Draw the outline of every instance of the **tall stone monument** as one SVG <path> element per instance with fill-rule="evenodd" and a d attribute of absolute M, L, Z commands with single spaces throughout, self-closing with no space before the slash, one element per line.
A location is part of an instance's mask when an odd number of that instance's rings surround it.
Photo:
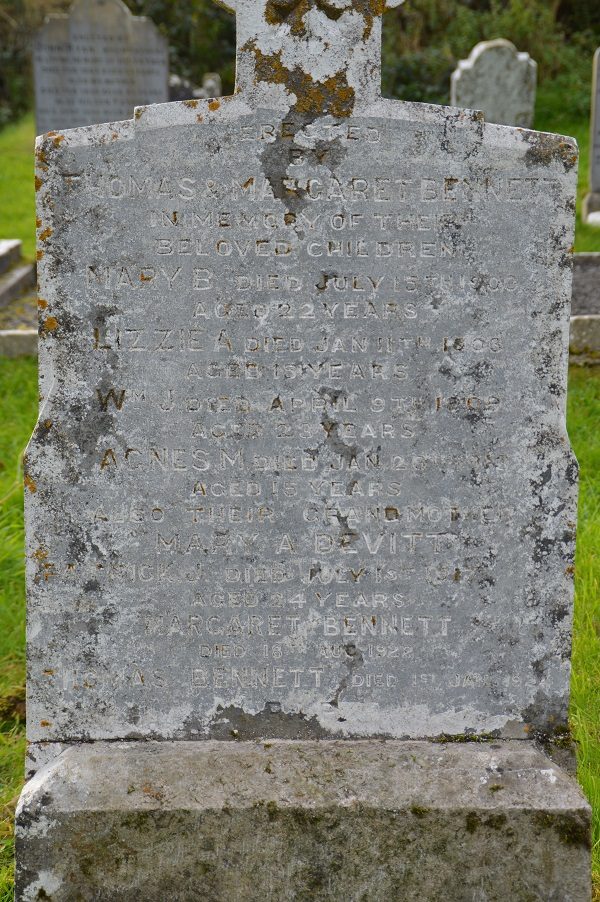
<path fill-rule="evenodd" d="M 451 106 L 483 110 L 487 122 L 526 128 L 532 128 L 534 118 L 536 94 L 537 64 L 528 53 L 518 51 L 510 41 L 503 39 L 480 42 L 473 49 L 467 60 L 460 61 L 451 78 Z"/>
<path fill-rule="evenodd" d="M 269 0 L 238 0 L 237 92 L 232 97 L 138 108 L 132 121 L 46 136 L 37 144 L 40 281 L 40 417 L 26 455 L 27 514 L 29 774 L 17 815 L 17 899 L 476 900 L 589 899 L 589 808 L 575 783 L 536 744 L 567 743 L 577 469 L 564 424 L 577 149 L 572 139 L 489 125 L 480 113 L 386 100 L 380 96 L 381 5 L 360 2 L 280 5 Z"/>
<path fill-rule="evenodd" d="M 35 84 L 36 124 L 39 133 L 131 118 L 135 105 L 168 102 L 168 43 L 150 20 L 133 16 L 121 0 L 76 0 L 67 15 L 50 15 L 36 36 L 33 55 Z"/>
<path fill-rule="evenodd" d="M 584 200 L 583 217 L 586 224 L 600 226 L 600 48 L 598 48 L 594 56 L 592 86 L 591 126 L 590 145 L 590 190 Z"/>

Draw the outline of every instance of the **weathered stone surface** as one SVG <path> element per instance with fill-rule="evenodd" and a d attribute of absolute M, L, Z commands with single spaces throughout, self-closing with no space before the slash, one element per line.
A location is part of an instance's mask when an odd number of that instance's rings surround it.
<path fill-rule="evenodd" d="M 512 43 L 503 39 L 480 42 L 473 49 L 468 59 L 460 61 L 451 78 L 451 105 L 464 108 L 483 110 L 486 121 L 499 124 L 531 128 L 533 124 L 535 105 L 537 73 L 537 64 L 527 53 L 518 51 Z"/>
<path fill-rule="evenodd" d="M 316 9 L 307 14 L 312 44 L 250 3 L 238 9 L 238 95 L 224 99 L 139 108 L 134 121 L 51 136 L 38 143 L 41 308 L 41 416 L 27 454 L 29 638 L 29 741 L 35 743 L 127 738 L 410 737 L 491 733 L 508 738 L 566 730 L 577 469 L 566 435 L 564 417 L 577 149 L 570 139 L 485 124 L 481 115 L 380 99 L 378 76 L 380 19 L 357 9 L 332 18 Z"/>
<path fill-rule="evenodd" d="M 579 315 L 600 315 L 600 253 L 576 253 L 574 257 L 572 297 L 571 312 L 572 316 Z"/>
<path fill-rule="evenodd" d="M 168 101 L 168 43 L 149 19 L 132 16 L 122 0 L 76 0 L 68 15 L 51 15 L 36 36 L 33 57 L 34 63 L 37 133 L 132 118 L 135 105 Z"/>
<path fill-rule="evenodd" d="M 598 48 L 594 56 L 592 86 L 591 126 L 590 143 L 590 191 L 584 200 L 583 219 L 590 225 L 600 225 L 600 48 Z"/>
<path fill-rule="evenodd" d="M 24 902 L 48 897 L 58 902 L 74 900 L 212 900 L 339 900 L 461 902 L 472 900 L 524 902 L 531 899 L 583 902 L 590 899 L 590 810 L 578 787 L 528 742 L 445 745 L 415 742 L 274 742 L 264 743 L 97 743 L 72 747 L 28 784 L 17 813 L 17 850 L 21 864 L 17 871 L 17 898 Z"/>
<path fill-rule="evenodd" d="M 36 773 L 18 807 L 18 899 L 97 899 L 566 899 L 589 899 L 589 809 L 567 777 L 523 739 L 539 736 L 566 746 L 577 471 L 564 420 L 577 148 L 571 139 L 486 124 L 480 113 L 385 101 L 379 91 L 381 4 L 278 4 L 239 0 L 237 90 L 234 97 L 138 108 L 130 121 L 45 136 L 37 144 L 40 283 L 40 418 L 26 455 L 28 622 L 28 767 Z M 499 736 L 497 745 L 402 743 L 380 739 Z"/>

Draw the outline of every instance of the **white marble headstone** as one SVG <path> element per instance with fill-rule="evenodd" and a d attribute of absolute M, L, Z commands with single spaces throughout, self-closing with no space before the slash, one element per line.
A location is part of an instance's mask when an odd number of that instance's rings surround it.
<path fill-rule="evenodd" d="M 468 59 L 460 61 L 451 78 L 451 105 L 463 108 L 483 110 L 487 122 L 528 128 L 532 127 L 534 118 L 537 74 L 537 64 L 527 53 L 518 51 L 512 43 L 503 39 L 480 42 L 473 49 Z"/>
<path fill-rule="evenodd" d="M 168 98 L 168 43 L 150 20 L 133 16 L 121 0 L 76 0 L 68 15 L 51 15 L 36 35 L 33 52 L 35 84 L 37 134 L 98 123 L 130 119 L 137 104 L 166 102 Z"/>
<path fill-rule="evenodd" d="M 471 733 L 523 738 L 565 728 L 568 701 L 577 469 L 564 426 L 577 149 L 572 139 L 491 125 L 478 113 L 387 100 L 380 97 L 380 8 L 356 2 L 344 9 L 239 0 L 237 93 L 229 97 L 138 108 L 132 121 L 51 135 L 38 141 L 41 411 L 26 457 L 28 610 L 28 736 L 34 750 L 85 739 L 424 736 Z"/>

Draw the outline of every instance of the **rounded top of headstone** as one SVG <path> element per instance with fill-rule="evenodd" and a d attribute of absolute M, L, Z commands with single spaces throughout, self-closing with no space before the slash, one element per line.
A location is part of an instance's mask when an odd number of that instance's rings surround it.
<path fill-rule="evenodd" d="M 517 48 L 511 41 L 503 38 L 499 38 L 491 40 L 483 41 L 475 45 L 467 60 L 459 61 L 459 69 L 462 68 L 470 67 L 478 61 L 482 55 L 492 54 L 507 60 L 514 58 L 520 61 L 526 61 L 535 68 L 537 65 L 527 52 L 521 52 Z"/>

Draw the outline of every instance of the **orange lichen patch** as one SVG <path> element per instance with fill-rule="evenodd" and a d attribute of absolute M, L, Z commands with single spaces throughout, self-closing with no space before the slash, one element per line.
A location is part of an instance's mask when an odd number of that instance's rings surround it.
<path fill-rule="evenodd" d="M 191 99 L 183 101 L 184 105 L 192 109 L 196 109 L 198 105 L 198 100 L 194 99 Z"/>
<path fill-rule="evenodd" d="M 43 165 L 47 164 L 47 155 L 43 145 L 41 145 L 36 151 L 36 157 L 39 163 Z"/>
<path fill-rule="evenodd" d="M 41 726 L 45 728 L 47 728 L 52 726 L 52 724 L 50 721 L 46 720 L 41 720 L 40 723 Z"/>
<path fill-rule="evenodd" d="M 42 325 L 42 329 L 46 332 L 52 332 L 56 330 L 58 326 L 58 320 L 53 316 L 48 316 Z"/>
<path fill-rule="evenodd" d="M 322 82 L 315 82 L 312 77 L 296 66 L 292 71 L 282 64 L 280 52 L 265 56 L 254 42 L 250 42 L 242 49 L 253 54 L 255 59 L 256 80 L 283 85 L 296 95 L 295 110 L 301 113 L 314 113 L 329 114 L 337 118 L 349 117 L 354 109 L 355 91 L 347 82 L 345 73 L 338 74 Z"/>
<path fill-rule="evenodd" d="M 60 134 L 53 138 L 53 143 L 55 147 L 59 147 L 61 143 L 65 140 L 65 135 Z"/>
<path fill-rule="evenodd" d="M 204 118 L 201 114 L 198 114 L 196 117 L 196 121 L 199 123 L 203 122 Z"/>
<path fill-rule="evenodd" d="M 211 111 L 215 111 L 220 108 L 220 104 L 221 105 L 219 100 L 214 99 L 209 102 L 208 106 Z"/>
<path fill-rule="evenodd" d="M 40 217 L 36 217 L 36 228 L 40 228 L 42 224 L 42 221 Z"/>
<path fill-rule="evenodd" d="M 39 192 L 39 190 L 43 184 L 43 180 L 40 177 L 36 176 L 35 179 L 35 190 Z"/>
<path fill-rule="evenodd" d="M 52 426 L 52 421 L 49 419 L 47 419 L 43 421 L 43 425 L 45 429 L 49 430 Z"/>
<path fill-rule="evenodd" d="M 144 110 L 144 108 L 140 107 L 135 109 L 135 120 L 139 120 L 143 114 Z"/>
<path fill-rule="evenodd" d="M 46 309 L 48 306 L 48 302 L 42 298 L 38 298 L 38 303 L 37 301 L 38 307 L 41 311 L 42 310 Z"/>
<path fill-rule="evenodd" d="M 39 235 L 39 240 L 42 241 L 46 241 L 53 233 L 53 229 L 50 227 L 48 227 L 42 231 Z"/>
<path fill-rule="evenodd" d="M 37 492 L 37 487 L 35 482 L 26 472 L 24 475 L 24 483 L 27 489 L 33 494 Z"/>
<path fill-rule="evenodd" d="M 40 249 L 36 253 L 36 258 L 39 262 L 42 259 L 45 253 L 44 251 Z"/>
<path fill-rule="evenodd" d="M 45 669 L 43 672 L 44 675 L 50 676 L 54 675 L 55 671 L 52 669 Z"/>
<path fill-rule="evenodd" d="M 40 568 L 40 573 L 36 576 L 35 581 L 38 582 L 41 574 L 46 582 L 53 576 L 55 575 L 55 565 L 48 560 L 48 549 L 41 545 L 33 554 L 32 557 L 38 564 Z"/>
<path fill-rule="evenodd" d="M 570 576 L 574 575 L 575 571 L 575 566 L 573 565 L 569 565 L 565 570 L 565 574 Z"/>
<path fill-rule="evenodd" d="M 141 281 L 146 282 L 152 281 L 153 277 L 153 275 L 148 275 L 146 274 L 142 271 L 140 275 L 140 279 Z"/>
<path fill-rule="evenodd" d="M 147 783 L 142 786 L 142 792 L 146 795 L 158 801 L 163 801 L 165 797 L 165 793 L 162 789 L 155 787 Z"/>
<path fill-rule="evenodd" d="M 110 448 L 104 452 L 102 459 L 100 463 L 100 467 L 101 471 L 110 466 L 117 466 L 117 460 L 114 452 L 112 448 Z"/>

